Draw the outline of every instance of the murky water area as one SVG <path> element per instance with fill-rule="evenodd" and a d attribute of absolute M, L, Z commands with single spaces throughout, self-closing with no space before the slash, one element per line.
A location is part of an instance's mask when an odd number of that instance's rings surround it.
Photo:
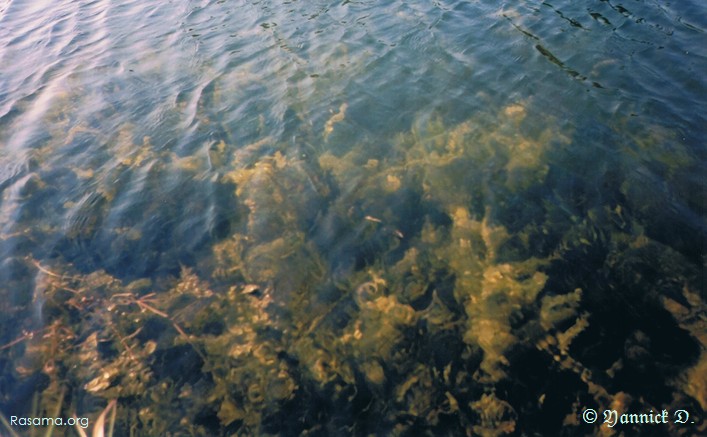
<path fill-rule="evenodd" d="M 524 435 L 697 435 L 707 432 L 707 340 L 705 271 L 707 234 L 707 7 L 700 1 L 293 1 L 67 1 L 0 0 L 0 411 L 4 417 L 89 417 L 91 428 L 113 427 L 116 435 Z M 1 435 L 75 435 L 75 427 L 23 426 L 2 422 Z M 621 415 L 669 411 L 670 423 L 603 423 L 605 409 Z M 588 408 L 599 413 L 596 423 L 587 418 Z"/>

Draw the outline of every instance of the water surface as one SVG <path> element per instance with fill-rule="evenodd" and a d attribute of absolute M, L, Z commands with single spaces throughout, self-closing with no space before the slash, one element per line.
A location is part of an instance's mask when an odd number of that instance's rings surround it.
<path fill-rule="evenodd" d="M 706 406 L 704 375 L 704 281 L 706 222 L 707 9 L 698 1 L 495 2 L 491 1 L 54 1 L 0 1 L 0 253 L 0 408 L 4 415 L 60 410 L 95 416 L 107 400 L 119 399 L 119 428 L 139 433 L 254 434 L 311 433 L 556 434 L 563 424 L 573 423 L 570 435 L 594 431 L 578 416 L 584 408 L 686 409 L 699 416 Z M 139 360 L 143 376 L 125 373 Z M 60 342 L 67 356 L 52 361 Z M 195 390 L 204 401 L 184 401 Z"/>

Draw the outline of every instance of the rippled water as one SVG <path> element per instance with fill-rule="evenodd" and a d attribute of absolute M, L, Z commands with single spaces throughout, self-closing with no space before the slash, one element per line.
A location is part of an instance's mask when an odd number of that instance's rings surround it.
<path fill-rule="evenodd" d="M 704 156 L 705 88 L 704 9 L 696 2 L 670 6 L 640 2 L 630 8 L 606 2 L 572 5 L 543 3 L 449 2 L 344 2 L 340 4 L 281 2 L 53 2 L 49 5 L 11 0 L 2 7 L 1 61 L 2 225 L 5 236 L 19 231 L 23 225 L 22 214 L 43 214 L 46 225 L 64 228 L 68 234 L 88 220 L 96 223 L 91 250 L 102 252 L 115 240 L 101 231 L 119 224 L 134 226 L 155 238 L 126 246 L 142 252 L 170 247 L 185 252 L 207 241 L 219 223 L 220 202 L 214 180 L 222 169 L 208 158 L 209 149 L 223 140 L 232 149 L 266 138 L 307 154 L 320 153 L 329 146 L 343 151 L 362 142 L 375 142 L 383 150 L 393 135 L 422 124 L 434 114 L 451 123 L 516 102 L 523 102 L 531 114 L 554 116 L 559 132 L 575 133 L 571 152 L 598 168 L 605 159 L 631 160 L 638 177 L 651 178 L 679 213 L 676 217 L 704 235 L 700 199 L 684 199 L 684 187 L 664 187 L 655 157 L 670 159 L 673 149 L 700 164 Z M 143 139 L 149 136 L 149 151 L 201 158 L 196 178 L 179 170 L 155 169 L 160 158 L 146 157 L 138 168 L 121 168 L 120 160 L 139 161 Z M 335 143 L 318 136 L 329 116 L 346 102 L 346 130 Z M 655 130 L 668 131 L 676 144 L 655 144 L 655 151 L 628 150 L 631 136 L 648 135 Z M 39 200 L 20 192 L 36 172 L 41 160 L 41 181 L 57 187 L 57 194 Z M 102 253 L 111 270 L 148 273 L 134 261 Z M 111 187 L 112 205 L 99 212 L 94 193 L 98 183 Z M 702 185 L 700 166 L 681 178 L 687 186 Z M 37 242 L 32 252 L 50 251 L 56 242 Z M 83 179 L 77 169 L 94 174 Z M 4 253 L 17 250 L 4 244 Z M 157 268 L 159 260 L 144 267 Z"/>
<path fill-rule="evenodd" d="M 500 222 L 511 236 L 537 226 L 546 237 L 525 237 L 523 258 L 559 256 L 563 233 L 605 207 L 635 221 L 632 232 L 671 249 L 704 278 L 707 200 L 707 7 L 698 0 L 673 2 L 643 1 L 530 2 L 460 1 L 64 1 L 0 0 L 0 281 L 6 311 L 26 305 L 30 321 L 7 317 L 0 333 L 0 346 L 47 324 L 38 266 L 64 262 L 83 275 L 102 270 L 127 284 L 137 279 L 176 277 L 184 266 L 228 282 L 213 265 L 214 247 L 238 234 L 257 242 L 272 241 L 290 225 L 325 258 L 322 283 L 341 284 L 373 265 L 397 263 L 427 222 L 450 229 L 459 219 L 457 205 L 469 205 L 470 215 Z M 429 166 L 442 151 L 435 138 L 456 129 L 480 147 L 476 161 L 422 174 L 405 143 L 422 144 L 430 153 Z M 284 175 L 234 176 L 234 172 L 279 167 L 284 155 L 292 170 Z M 371 174 L 341 167 L 349 164 L 388 175 L 381 192 L 366 187 Z M 274 186 L 295 194 L 278 209 L 267 204 Z M 251 273 L 238 280 L 267 284 L 270 269 L 251 267 Z M 252 249 L 245 263 L 278 263 L 272 259 Z M 400 249 L 390 248 L 381 235 L 401 240 Z M 586 269 L 567 260 L 568 273 Z M 3 373 L 16 366 L 11 359 L 5 359 Z M 372 224 L 382 229 L 372 234 L 364 227 Z M 274 288 L 290 284 L 279 276 Z M 18 395 L 3 393 L 2 404 Z M 281 290 L 274 299 L 292 299 Z M 551 276 L 549 288 L 563 282 Z M 601 283 L 612 289 L 612 277 Z"/>

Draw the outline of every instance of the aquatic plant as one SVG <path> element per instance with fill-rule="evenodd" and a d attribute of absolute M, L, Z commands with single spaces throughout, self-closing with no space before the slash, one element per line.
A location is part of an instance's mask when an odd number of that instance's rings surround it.
<path fill-rule="evenodd" d="M 26 299 L 1 301 L 2 327 L 16 334 L 14 341 L 0 347 L 1 387 L 11 387 L 0 399 L 4 410 L 28 392 L 37 397 L 37 412 L 97 414 L 123 435 L 304 435 L 327 434 L 451 435 L 558 434 L 563 427 L 569 434 L 637 432 L 635 425 L 612 429 L 580 423 L 581 409 L 653 410 L 676 407 L 706 410 L 704 301 L 700 269 L 688 245 L 659 240 L 645 218 L 657 206 L 636 204 L 641 181 L 612 170 L 619 188 L 609 196 L 595 196 L 561 171 L 572 133 L 558 130 L 550 118 L 529 121 L 531 102 L 517 102 L 449 127 L 435 116 L 387 140 L 385 146 L 364 142 L 347 151 L 333 146 L 349 115 L 345 103 L 309 137 L 325 142 L 318 156 L 307 157 L 268 136 L 235 150 L 218 141 L 193 156 L 155 155 L 149 137 L 136 142 L 127 126 L 114 138 L 116 166 L 97 171 L 69 170 L 99 188 L 63 206 L 75 220 L 65 230 L 28 218 L 25 230 L 2 237 L 18 243 L 65 234 L 52 256 L 17 256 L 5 261 L 33 280 L 29 286 L 16 278 L 11 285 L 26 288 Z M 146 235 L 128 223 L 105 220 L 121 188 L 107 183 L 113 175 L 141 176 L 147 188 L 173 171 L 184 172 L 197 187 L 219 186 L 228 202 L 222 228 L 178 255 L 174 245 L 150 247 L 146 261 L 168 267 L 122 273 L 113 258 L 83 258 L 107 232 L 117 253 L 130 252 Z M 26 182 L 29 196 L 50 195 L 40 150 L 37 174 Z M 686 429 L 697 432 L 705 427 L 702 419 Z M 151 204 L 143 214 L 163 214 Z M 78 129 L 73 136 L 96 134 Z M 681 161 L 669 170 L 676 176 Z"/>

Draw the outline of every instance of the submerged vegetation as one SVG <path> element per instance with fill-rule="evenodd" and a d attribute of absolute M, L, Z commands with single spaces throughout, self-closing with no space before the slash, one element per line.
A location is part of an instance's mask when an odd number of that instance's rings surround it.
<path fill-rule="evenodd" d="M 186 157 L 158 150 L 148 137 L 136 139 L 128 126 L 106 141 L 118 144 L 99 165 L 66 168 L 48 160 L 42 149 L 29 161 L 30 175 L 3 192 L 5 202 L 15 202 L 24 227 L 0 238 L 16 254 L 2 261 L 18 273 L 5 281 L 0 306 L 0 330 L 16 339 L 0 347 L 0 408 L 14 415 L 61 413 L 96 417 L 113 401 L 115 435 L 539 435 L 636 434 L 641 425 L 608 426 L 582 423 L 581 412 L 587 408 L 635 412 L 686 409 L 695 423 L 663 425 L 658 434 L 693 435 L 705 431 L 707 403 L 703 223 L 685 232 L 669 222 L 676 212 L 663 210 L 670 198 L 620 161 L 602 156 L 602 171 L 587 171 L 593 160 L 571 154 L 576 133 L 561 131 L 556 120 L 529 116 L 531 102 L 519 102 L 450 126 L 440 117 L 420 121 L 412 130 L 381 141 L 340 147 L 351 125 L 345 102 L 306 139 L 319 148 L 293 148 L 268 137 L 237 147 L 219 140 Z M 212 222 L 195 222 L 209 231 L 198 239 L 167 218 L 185 206 L 176 199 L 157 199 L 155 185 L 173 180 L 175 195 L 217 190 L 221 204 Z M 669 159 L 647 135 L 628 138 L 615 153 L 644 154 L 676 185 L 690 160 Z M 68 213 L 70 223 L 53 223 L 32 208 L 76 178 L 93 190 L 57 207 Z M 147 198 L 129 219 L 108 213 L 129 179 L 138 180 Z M 67 144 L 93 132 L 88 128 L 66 128 Z M 57 242 L 48 254 L 29 249 L 47 239 Z M 73 430 L 54 428 L 53 435 L 69 435 Z M 685 211 L 699 203 L 695 192 Z M 193 211 L 214 206 L 189 204 Z"/>

